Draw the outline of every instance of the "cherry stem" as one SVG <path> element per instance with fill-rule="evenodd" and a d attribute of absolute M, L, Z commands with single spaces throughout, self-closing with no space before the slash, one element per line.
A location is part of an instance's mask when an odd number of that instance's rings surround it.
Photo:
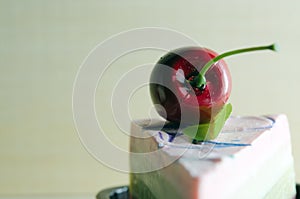
<path fill-rule="evenodd" d="M 205 74 L 214 64 L 223 58 L 226 57 L 233 55 L 247 52 L 263 50 L 267 50 L 278 51 L 278 46 L 275 44 L 270 44 L 272 45 L 254 47 L 239 49 L 226 52 L 219 55 L 215 57 L 205 64 L 203 68 L 201 70 L 198 75 L 195 79 L 196 82 L 193 82 L 197 87 L 201 89 L 205 88 L 206 84 Z"/>

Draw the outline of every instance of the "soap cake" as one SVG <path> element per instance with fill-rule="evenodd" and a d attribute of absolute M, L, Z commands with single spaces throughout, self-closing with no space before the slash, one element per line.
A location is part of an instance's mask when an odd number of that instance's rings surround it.
<path fill-rule="evenodd" d="M 130 179 L 130 199 L 219 199 L 234 198 L 238 199 L 283 198 L 294 198 L 296 194 L 295 185 L 295 179 L 288 121 L 286 115 L 272 115 L 260 117 L 230 117 L 219 135 L 215 140 L 200 142 L 193 142 L 181 132 L 180 128 L 166 124 L 162 121 L 141 120 L 132 122 L 130 144 L 130 166 L 131 170 Z M 137 158 L 134 154 L 145 155 L 143 159 Z"/>

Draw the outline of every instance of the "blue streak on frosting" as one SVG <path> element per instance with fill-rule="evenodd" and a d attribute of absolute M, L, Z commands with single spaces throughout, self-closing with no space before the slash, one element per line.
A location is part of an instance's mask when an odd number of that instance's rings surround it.
<path fill-rule="evenodd" d="M 266 118 L 272 121 L 272 123 L 270 127 L 271 129 L 273 127 L 276 122 L 275 119 L 267 116 L 263 116 Z"/>
<path fill-rule="evenodd" d="M 174 140 L 176 136 L 180 136 L 184 134 L 177 133 L 179 134 L 169 134 L 169 140 L 167 141 L 172 142 L 174 141 L 172 140 Z"/>
<path fill-rule="evenodd" d="M 223 142 L 209 141 L 205 141 L 206 143 L 217 144 L 215 145 L 225 146 L 236 147 L 247 146 L 251 146 L 251 144 L 239 143 L 233 143 Z"/>
<path fill-rule="evenodd" d="M 220 148 L 235 147 L 244 147 L 251 146 L 251 144 L 241 143 L 231 143 L 219 142 L 209 141 L 208 143 L 216 144 L 215 145 L 216 148 Z"/>
<path fill-rule="evenodd" d="M 236 122 L 237 125 L 234 125 L 230 127 L 230 123 L 229 126 L 221 131 L 221 133 L 233 133 L 237 132 L 244 133 L 254 132 L 271 129 L 274 125 L 276 123 L 274 118 L 272 118 L 268 116 L 231 116 L 230 119 Z M 245 122 L 246 122 L 246 124 L 244 125 L 240 125 L 240 121 L 239 121 L 240 119 L 242 123 Z M 250 122 L 250 123 L 247 123 L 247 120 Z M 252 122 L 254 122 L 254 126 L 252 123 Z"/>
<path fill-rule="evenodd" d="M 202 144 L 214 144 L 216 148 L 236 147 L 242 147 L 251 146 L 251 144 L 243 143 L 232 143 L 235 142 L 239 142 L 240 140 L 236 139 L 238 140 L 232 140 L 232 142 L 223 142 L 211 141 L 207 141 L 199 142 L 200 144 L 193 144 L 189 146 L 184 146 L 173 144 L 174 145 L 169 145 L 167 146 L 178 148 L 185 148 L 194 149 L 198 149 L 202 147 L 201 145 Z M 167 142 L 172 143 L 177 136 L 180 136 L 184 134 L 182 133 L 176 133 L 178 134 L 170 133 L 163 131 L 168 134 L 169 138 Z M 163 136 L 161 131 L 158 132 L 159 137 L 162 141 L 166 141 Z M 158 142 L 158 147 L 161 148 L 165 146 L 165 144 L 161 142 L 159 144 Z"/>
<path fill-rule="evenodd" d="M 160 139 L 164 140 L 164 139 L 161 132 L 158 132 Z"/>

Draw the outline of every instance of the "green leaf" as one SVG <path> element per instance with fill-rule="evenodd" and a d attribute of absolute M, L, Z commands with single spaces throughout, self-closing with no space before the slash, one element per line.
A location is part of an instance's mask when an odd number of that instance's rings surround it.
<path fill-rule="evenodd" d="M 198 141 L 202 141 L 215 139 L 218 135 L 222 129 L 226 121 L 229 117 L 232 111 L 232 106 L 229 102 L 228 104 L 224 105 L 220 112 L 216 115 L 214 119 L 208 123 L 201 124 L 190 126 L 184 129 L 183 128 L 183 133 L 188 136 Z"/>

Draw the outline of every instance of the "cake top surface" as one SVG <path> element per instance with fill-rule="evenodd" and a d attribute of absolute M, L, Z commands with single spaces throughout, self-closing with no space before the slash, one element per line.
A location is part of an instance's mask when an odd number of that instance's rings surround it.
<path fill-rule="evenodd" d="M 222 131 L 216 139 L 209 141 L 200 142 L 193 144 L 190 138 L 181 133 L 180 129 L 175 129 L 166 125 L 162 128 L 162 123 L 157 121 L 148 126 L 147 125 L 147 121 L 140 122 L 139 125 L 143 127 L 143 132 L 151 137 L 157 146 L 156 150 L 161 150 L 164 155 L 171 157 L 178 157 L 177 161 L 184 165 L 192 174 L 194 170 L 195 175 L 199 175 L 199 169 L 204 173 L 214 165 L 216 165 L 220 162 L 237 158 L 243 151 L 252 150 L 252 153 L 263 151 L 267 148 L 272 148 L 274 144 L 281 142 L 281 138 L 286 137 L 289 139 L 289 135 L 283 136 L 279 135 L 277 131 L 273 130 L 280 129 L 289 132 L 287 120 L 285 115 L 271 115 L 273 116 L 249 117 L 230 117 L 223 128 Z"/>

